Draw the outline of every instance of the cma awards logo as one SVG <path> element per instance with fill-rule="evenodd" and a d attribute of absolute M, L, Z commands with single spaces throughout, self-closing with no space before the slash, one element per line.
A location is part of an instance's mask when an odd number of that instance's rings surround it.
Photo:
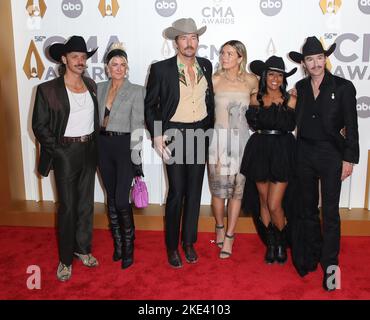
<path fill-rule="evenodd" d="M 47 7 L 44 0 L 28 0 L 26 4 L 26 9 L 30 17 L 43 17 L 45 14 Z"/>
<path fill-rule="evenodd" d="M 342 0 L 320 0 L 319 4 L 323 14 L 332 14 L 332 13 L 336 14 L 340 8 L 342 4 Z"/>
<path fill-rule="evenodd" d="M 41 79 L 42 76 L 44 72 L 45 68 L 39 53 L 33 40 L 31 40 L 28 51 L 26 55 L 25 61 L 23 67 L 23 69 L 28 79 L 35 78 Z"/>
<path fill-rule="evenodd" d="M 234 20 L 235 16 L 231 7 L 229 6 L 222 6 L 222 4 L 223 0 L 213 0 L 214 5 L 212 6 L 208 6 L 204 7 L 201 11 L 203 17 L 202 22 L 202 24 L 234 24 L 235 22 Z"/>
<path fill-rule="evenodd" d="M 275 43 L 274 43 L 272 38 L 270 38 L 270 41 L 269 41 L 266 49 L 267 57 L 269 57 L 276 54 L 276 48 Z"/>
<path fill-rule="evenodd" d="M 261 0 L 260 3 L 260 8 L 261 12 L 267 16 L 273 16 L 277 15 L 281 11 L 283 4 L 282 0 Z"/>
<path fill-rule="evenodd" d="M 40 52 L 46 52 L 52 43 L 64 43 L 66 39 L 59 36 L 52 36 L 48 38 L 41 36 L 36 36 L 35 41 L 31 39 L 23 65 L 23 70 L 28 80 L 37 78 L 41 80 L 49 80 L 57 77 L 55 61 L 50 60 L 53 64 L 46 69 L 44 64 L 46 59 L 50 59 L 44 55 L 44 59 L 41 58 Z M 95 53 L 88 61 L 88 68 L 85 72 L 95 81 L 107 80 L 104 67 L 104 55 L 112 43 L 120 41 L 117 35 L 111 35 L 105 47 L 103 46 L 98 46 L 98 36 L 91 36 L 87 39 L 86 44 L 89 51 L 95 48 L 100 47 L 99 52 L 103 52 L 100 61 L 98 59 L 98 53 Z M 37 49 L 36 43 L 42 43 L 42 50 Z"/>
<path fill-rule="evenodd" d="M 161 55 L 163 59 L 166 59 L 174 55 L 175 54 L 174 50 L 171 49 L 170 43 L 169 41 L 165 39 L 162 46 L 161 51 Z"/>
<path fill-rule="evenodd" d="M 169 17 L 173 15 L 176 12 L 177 8 L 177 4 L 176 0 L 156 0 L 154 5 L 155 7 L 156 12 L 161 16 L 164 17 Z"/>
<path fill-rule="evenodd" d="M 81 1 L 82 0 L 63 0 L 61 4 L 61 8 L 64 15 L 69 18 L 76 18 L 80 16 L 83 10 L 83 5 Z"/>
<path fill-rule="evenodd" d="M 47 7 L 44 1 L 45 0 L 28 0 L 26 4 L 26 10 L 28 14 L 27 23 L 27 25 L 28 29 L 33 30 L 37 30 L 41 29 L 41 19 L 44 17 Z"/>
<path fill-rule="evenodd" d="M 337 44 L 336 49 L 333 54 L 336 59 L 339 63 L 335 67 L 332 72 L 336 75 L 354 81 L 364 81 L 368 82 L 370 79 L 369 60 L 370 62 L 370 34 L 363 34 L 362 36 L 352 33 L 344 33 L 337 36 L 334 42 Z M 370 118 L 370 97 L 366 96 L 362 96 L 357 99 L 357 106 L 358 116 L 361 118 Z M 324 37 L 330 36 L 332 34 L 325 34 Z"/>
<path fill-rule="evenodd" d="M 370 0 L 358 0 L 358 4 L 360 11 L 364 13 L 365 14 L 370 14 Z"/>
<path fill-rule="evenodd" d="M 336 49 L 333 54 L 336 59 L 339 63 L 335 68 L 333 74 L 352 80 L 370 80 L 370 72 L 369 68 L 370 54 L 370 34 L 368 33 L 361 35 L 353 33 L 344 33 L 338 35 L 335 40 L 336 45 Z M 324 37 L 330 36 L 332 34 L 325 34 Z"/>
<path fill-rule="evenodd" d="M 116 16 L 119 9 L 119 4 L 117 0 L 100 0 L 99 5 L 98 7 L 100 12 L 103 17 L 110 16 L 116 17 L 114 16 Z"/>

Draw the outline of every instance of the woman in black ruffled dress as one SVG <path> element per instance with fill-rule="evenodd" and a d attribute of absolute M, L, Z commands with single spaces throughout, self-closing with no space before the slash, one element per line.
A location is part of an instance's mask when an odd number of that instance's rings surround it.
<path fill-rule="evenodd" d="M 285 263 L 287 259 L 286 244 L 286 219 L 283 207 L 283 200 L 288 184 L 292 177 L 294 170 L 295 138 L 292 132 L 295 128 L 295 111 L 296 97 L 288 94 L 286 90 L 287 83 L 286 79 L 297 71 L 296 67 L 287 74 L 283 58 L 272 56 L 264 62 L 257 60 L 250 64 L 251 71 L 260 77 L 258 93 L 251 97 L 251 103 L 246 113 L 247 120 L 250 127 L 254 132 L 246 144 L 240 171 L 246 178 L 246 184 L 242 203 L 243 209 L 246 213 L 252 213 L 256 224 L 257 230 L 267 247 L 265 258 L 265 263 Z"/>

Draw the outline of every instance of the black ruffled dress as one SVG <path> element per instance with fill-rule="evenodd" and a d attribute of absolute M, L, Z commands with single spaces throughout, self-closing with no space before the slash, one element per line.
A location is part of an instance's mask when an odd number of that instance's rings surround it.
<path fill-rule="evenodd" d="M 251 129 L 255 131 L 249 139 L 245 148 L 240 171 L 246 178 L 246 182 L 243 195 L 242 204 L 242 208 L 245 214 L 252 214 L 258 234 L 265 243 L 265 229 L 260 218 L 260 205 L 256 182 L 288 182 L 288 187 L 284 195 L 283 206 L 289 224 L 289 215 L 293 215 L 293 194 L 290 187 L 291 182 L 295 180 L 295 165 L 296 143 L 295 137 L 292 133 L 296 126 L 294 109 L 289 108 L 286 104 L 278 105 L 273 103 L 270 107 L 250 105 L 246 113 L 246 118 Z M 281 134 L 266 134 L 266 130 L 277 130 Z"/>
<path fill-rule="evenodd" d="M 254 132 L 248 141 L 244 153 L 240 171 L 248 180 L 255 182 L 264 182 L 268 181 L 275 182 L 288 182 L 294 170 L 295 156 L 295 136 L 291 133 L 295 128 L 295 111 L 285 105 L 279 105 L 273 104 L 269 107 L 259 106 L 250 106 L 246 113 L 246 117 L 249 125 Z M 263 132 L 266 130 L 278 130 L 283 134 L 265 134 L 257 132 Z"/>

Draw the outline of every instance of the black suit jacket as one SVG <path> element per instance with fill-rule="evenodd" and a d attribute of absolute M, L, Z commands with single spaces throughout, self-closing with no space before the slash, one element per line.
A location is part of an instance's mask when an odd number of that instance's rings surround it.
<path fill-rule="evenodd" d="M 151 67 L 146 89 L 145 106 L 145 120 L 147 128 L 152 137 L 160 135 L 168 128 L 168 123 L 175 113 L 179 102 L 180 97 L 179 76 L 177 62 L 177 56 L 152 64 Z M 213 127 L 214 123 L 214 95 L 212 81 L 212 65 L 210 61 L 204 58 L 196 57 L 197 60 L 204 74 L 208 84 L 208 88 L 206 94 L 206 101 L 209 124 L 209 127 Z M 162 121 L 162 132 L 154 132 L 154 121 Z"/>
<path fill-rule="evenodd" d="M 359 159 L 359 141 L 357 115 L 356 89 L 350 81 L 326 72 L 322 84 L 326 84 L 320 87 L 320 93 L 323 99 L 321 114 L 324 129 L 326 134 L 330 137 L 342 154 L 342 160 L 353 163 L 358 163 Z M 297 137 L 300 138 L 300 130 L 303 118 L 304 108 L 309 106 L 305 101 L 306 96 L 304 93 L 308 90 L 312 90 L 310 77 L 301 80 L 296 84 L 297 94 L 296 116 L 297 126 Z M 345 128 L 345 138 L 340 132 L 342 128 Z"/>
<path fill-rule="evenodd" d="M 60 144 L 65 132 L 70 112 L 70 106 L 68 96 L 65 85 L 63 76 L 57 78 L 41 84 L 37 88 L 36 96 L 32 119 L 32 126 L 34 134 L 41 146 L 39 163 L 38 168 L 39 173 L 43 176 L 48 176 L 49 172 L 52 168 L 53 157 L 55 150 Z M 96 132 L 99 128 L 98 113 L 98 103 L 96 97 L 96 84 L 92 79 L 83 77 L 84 82 L 89 91 L 94 103 L 94 128 Z"/>

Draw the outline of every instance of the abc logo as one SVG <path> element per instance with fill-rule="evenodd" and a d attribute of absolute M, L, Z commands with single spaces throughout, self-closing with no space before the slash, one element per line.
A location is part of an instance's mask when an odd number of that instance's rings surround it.
<path fill-rule="evenodd" d="M 366 14 L 370 14 L 370 0 L 358 0 L 358 4 L 360 11 L 361 11 Z"/>
<path fill-rule="evenodd" d="M 83 5 L 81 1 L 82 0 L 63 0 L 61 6 L 63 14 L 69 18 L 76 18 L 81 15 L 83 9 Z"/>
<path fill-rule="evenodd" d="M 260 8 L 263 14 L 264 14 L 268 16 L 272 16 L 276 15 L 281 11 L 282 7 L 282 0 L 261 0 L 260 3 Z"/>
<path fill-rule="evenodd" d="M 176 0 L 156 0 L 155 3 L 155 9 L 159 15 L 164 16 L 162 17 L 167 17 L 171 16 L 176 12 L 177 8 L 177 4 Z"/>
<path fill-rule="evenodd" d="M 362 118 L 366 118 L 370 117 L 370 97 L 364 96 L 363 97 L 359 97 L 357 100 L 357 112 L 359 117 Z"/>

